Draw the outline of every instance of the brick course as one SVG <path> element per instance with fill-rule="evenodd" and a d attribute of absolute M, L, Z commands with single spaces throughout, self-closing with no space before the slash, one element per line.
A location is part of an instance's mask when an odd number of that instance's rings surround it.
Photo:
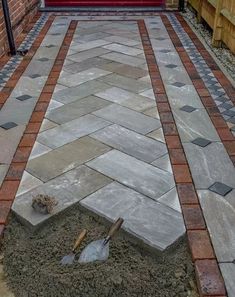
<path fill-rule="evenodd" d="M 11 18 L 12 26 L 15 38 L 17 38 L 19 35 L 24 29 L 24 28 L 30 21 L 34 16 L 36 14 L 39 1 L 40 0 L 8 0 L 8 2 Z M 8 48 L 7 37 L 5 27 L 4 15 L 3 14 L 2 5 L 0 1 L 0 56 L 1 56 L 6 52 Z"/>

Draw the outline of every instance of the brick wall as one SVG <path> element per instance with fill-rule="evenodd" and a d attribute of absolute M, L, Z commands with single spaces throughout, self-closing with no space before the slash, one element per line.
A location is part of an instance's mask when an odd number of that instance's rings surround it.
<path fill-rule="evenodd" d="M 19 35 L 30 20 L 35 14 L 37 11 L 39 0 L 8 0 L 9 9 L 10 11 L 13 30 L 15 38 Z M 2 3 L 1 0 L 0 1 L 0 56 L 6 52 L 8 46 L 6 33 L 5 29 L 5 25 L 2 7 Z"/>

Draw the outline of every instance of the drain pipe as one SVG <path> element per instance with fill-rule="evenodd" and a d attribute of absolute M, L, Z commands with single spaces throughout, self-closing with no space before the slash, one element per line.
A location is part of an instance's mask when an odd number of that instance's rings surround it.
<path fill-rule="evenodd" d="M 8 40 L 9 45 L 10 53 L 12 56 L 17 54 L 16 48 L 15 45 L 13 33 L 12 28 L 10 17 L 9 9 L 7 0 L 2 0 L 2 5 L 4 16 L 5 21 L 6 29 Z"/>

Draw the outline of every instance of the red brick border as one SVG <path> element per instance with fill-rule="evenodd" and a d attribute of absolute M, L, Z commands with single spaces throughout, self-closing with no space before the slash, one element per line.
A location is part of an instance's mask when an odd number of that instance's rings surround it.
<path fill-rule="evenodd" d="M 8 216 L 22 177 L 25 168 L 30 154 L 37 137 L 42 122 L 54 90 L 58 78 L 62 69 L 64 61 L 72 41 L 75 30 L 77 26 L 78 21 L 71 21 L 70 25 L 66 34 L 59 52 L 55 60 L 54 64 L 43 89 L 27 126 L 16 151 L 6 176 L 2 184 L 0 191 L 0 239 L 2 235 L 3 237 L 4 227 L 6 225 Z M 35 53 L 41 42 L 45 34 L 48 30 L 52 22 L 53 17 L 47 23 L 37 39 L 33 48 L 33 53 Z"/>
<path fill-rule="evenodd" d="M 26 55 L 21 62 L 17 67 L 13 74 L 11 76 L 6 84 L 0 92 L 0 109 L 1 109 L 9 97 L 16 85 L 19 80 L 29 64 L 30 63 L 38 48 L 42 42 L 50 27 L 55 17 L 51 16 L 50 16 L 46 23 L 38 35 L 36 39 Z M 23 36 L 20 38 L 24 39 Z"/>
<path fill-rule="evenodd" d="M 158 109 L 171 161 L 176 184 L 188 237 L 188 241 L 195 267 L 197 282 L 200 296 L 226 296 L 226 292 L 224 282 L 220 272 L 213 248 L 210 239 L 202 211 L 199 202 L 195 188 L 192 180 L 189 166 L 183 150 L 179 135 L 174 119 L 162 79 L 151 44 L 144 20 L 139 20 L 138 23 L 141 37 L 150 75 Z M 177 47 L 179 46 L 179 40 L 175 40 Z"/>

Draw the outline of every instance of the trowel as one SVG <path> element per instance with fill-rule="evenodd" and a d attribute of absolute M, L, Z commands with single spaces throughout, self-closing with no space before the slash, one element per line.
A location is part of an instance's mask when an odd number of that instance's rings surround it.
<path fill-rule="evenodd" d="M 85 228 L 80 234 L 76 241 L 70 254 L 63 257 L 61 261 L 61 264 L 64 265 L 69 265 L 73 264 L 73 262 L 75 258 L 76 249 L 79 247 L 85 237 L 87 233 L 87 231 Z"/>
<path fill-rule="evenodd" d="M 109 242 L 110 240 L 120 228 L 124 220 L 120 217 L 112 226 L 110 229 L 108 234 L 106 238 L 94 241 L 88 244 L 81 253 L 79 260 L 80 263 L 87 263 L 95 261 L 104 261 L 108 259 L 109 255 Z"/>

